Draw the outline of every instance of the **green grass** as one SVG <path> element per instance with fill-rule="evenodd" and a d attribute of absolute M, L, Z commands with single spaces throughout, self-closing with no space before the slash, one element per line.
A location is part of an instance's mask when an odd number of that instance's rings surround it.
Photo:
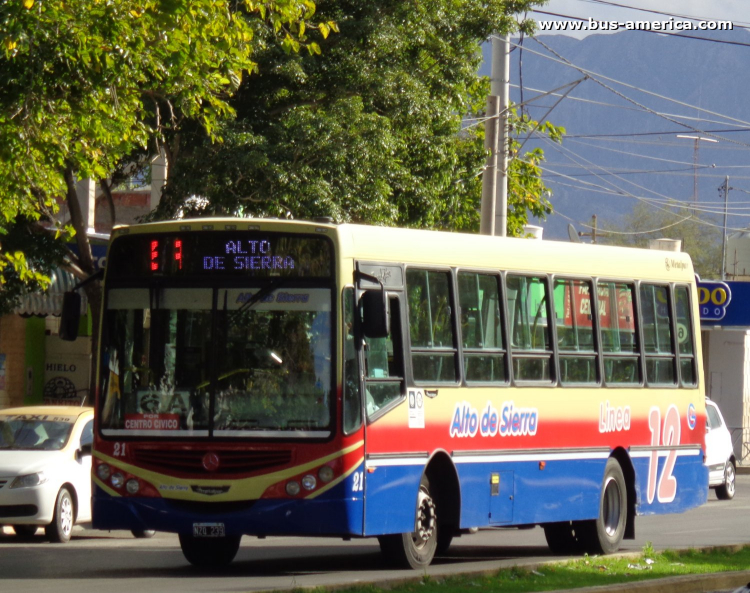
<path fill-rule="evenodd" d="M 630 555 L 626 557 L 584 557 L 578 560 L 544 565 L 533 569 L 515 568 L 503 569 L 490 576 L 468 576 L 432 577 L 425 574 L 420 580 L 388 588 L 389 593 L 462 593 L 511 592 L 515 593 L 536 592 L 597 586 L 679 576 L 745 570 L 750 566 L 750 546 L 739 548 L 719 548 L 707 550 L 672 551 L 656 552 L 648 543 L 640 555 Z M 374 586 L 362 586 L 338 590 L 353 593 L 378 593 L 383 590 Z"/>

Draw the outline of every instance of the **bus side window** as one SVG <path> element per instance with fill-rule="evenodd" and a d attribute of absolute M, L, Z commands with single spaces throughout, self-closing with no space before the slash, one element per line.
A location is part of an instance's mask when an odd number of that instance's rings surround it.
<path fill-rule="evenodd" d="M 355 343 L 354 314 L 355 307 L 354 298 L 354 290 L 351 286 L 343 290 L 343 352 L 344 356 L 343 373 L 343 429 L 345 434 L 350 434 L 356 431 L 362 425 L 362 411 L 359 369 L 357 351 Z"/>
<path fill-rule="evenodd" d="M 597 282 L 598 318 L 601 334 L 605 381 L 610 384 L 637 384 L 641 383 L 639 366 L 640 350 L 638 345 L 635 321 L 634 296 L 634 288 L 632 284 L 609 282 Z"/>
<path fill-rule="evenodd" d="M 365 338 L 365 405 L 368 418 L 372 418 L 377 412 L 403 397 L 404 393 L 403 353 L 401 335 L 400 301 L 396 296 L 390 296 L 390 335 L 384 338 Z"/>
<path fill-rule="evenodd" d="M 552 350 L 547 315 L 548 296 L 546 278 L 509 275 L 506 280 L 511 342 L 511 354 L 513 363 L 514 379 L 521 381 L 552 381 Z"/>
<path fill-rule="evenodd" d="M 560 384 L 589 384 L 598 382 L 598 363 L 594 340 L 594 329 L 592 312 L 591 283 L 587 281 L 562 279 L 556 278 L 554 286 L 554 305 L 560 365 Z"/>
<path fill-rule="evenodd" d="M 695 359 L 693 326 L 691 318 L 691 311 L 688 287 L 678 285 L 675 289 L 677 336 L 679 346 L 680 374 L 682 384 L 686 386 L 693 386 L 697 385 L 697 376 Z"/>
<path fill-rule="evenodd" d="M 508 375 L 507 370 L 507 355 L 502 330 L 499 285 L 499 276 L 466 272 L 458 272 L 458 288 L 461 318 L 460 326 L 466 383 L 506 383 Z"/>
<path fill-rule="evenodd" d="M 452 310 L 451 287 L 450 273 L 439 271 L 408 269 L 406 275 L 412 367 L 415 381 L 434 383 L 456 382 L 458 376 L 457 369 L 457 352 Z"/>
<path fill-rule="evenodd" d="M 670 385 L 676 383 L 675 351 L 672 333 L 670 296 L 668 287 L 648 284 L 640 284 L 641 309 L 643 320 L 644 352 L 646 359 L 646 376 L 649 384 L 664 385 Z"/>

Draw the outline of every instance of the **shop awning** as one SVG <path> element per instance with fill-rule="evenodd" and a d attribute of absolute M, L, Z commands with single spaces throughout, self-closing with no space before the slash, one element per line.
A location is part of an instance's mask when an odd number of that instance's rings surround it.
<path fill-rule="evenodd" d="M 58 268 L 51 275 L 52 282 L 48 290 L 44 292 L 39 292 L 26 295 L 22 297 L 14 312 L 20 315 L 60 315 L 62 310 L 63 294 L 68 291 L 72 290 L 79 281 L 75 276 L 63 270 Z M 87 301 L 83 290 L 78 290 L 82 297 L 81 309 L 81 313 L 85 314 L 87 307 Z"/>

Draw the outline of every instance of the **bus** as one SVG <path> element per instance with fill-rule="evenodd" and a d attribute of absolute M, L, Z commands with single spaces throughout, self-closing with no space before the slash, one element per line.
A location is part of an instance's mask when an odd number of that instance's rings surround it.
<path fill-rule="evenodd" d="M 105 274 L 97 381 L 93 479 L 93 526 L 99 529 L 173 532 L 190 564 L 210 566 L 232 562 L 243 536 L 318 536 L 378 539 L 383 555 L 392 563 L 420 570 L 448 549 L 454 538 L 484 528 L 541 527 L 553 552 L 611 553 L 635 533 L 635 516 L 683 512 L 707 501 L 708 481 L 704 459 L 705 409 L 696 282 L 689 256 L 683 253 L 313 221 L 205 218 L 116 227 L 112 234 Z"/>

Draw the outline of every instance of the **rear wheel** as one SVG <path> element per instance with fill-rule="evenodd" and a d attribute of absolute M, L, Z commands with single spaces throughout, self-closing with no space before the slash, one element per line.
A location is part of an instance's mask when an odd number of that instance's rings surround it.
<path fill-rule="evenodd" d="M 13 525 L 14 531 L 17 537 L 24 539 L 30 538 L 35 535 L 37 529 L 37 525 Z"/>
<path fill-rule="evenodd" d="M 606 464 L 600 498 L 598 519 L 577 523 L 580 527 L 579 535 L 586 551 L 593 554 L 610 554 L 616 552 L 619 548 L 625 532 L 627 516 L 627 494 L 624 476 L 621 468 L 616 459 L 610 457 Z"/>
<path fill-rule="evenodd" d="M 729 500 L 734 497 L 735 493 L 736 470 L 732 461 L 728 459 L 725 469 L 725 479 L 723 484 L 716 488 L 717 497 L 722 500 Z"/>
<path fill-rule="evenodd" d="M 191 535 L 179 534 L 179 540 L 184 556 L 192 565 L 203 568 L 208 568 L 225 566 L 231 563 L 239 550 L 241 536 L 226 536 L 222 538 L 197 538 Z"/>
<path fill-rule="evenodd" d="M 420 569 L 429 565 L 433 560 L 438 544 L 438 522 L 436 508 L 434 501 L 430 493 L 428 477 L 422 475 L 417 501 L 415 532 L 380 536 L 379 541 L 382 553 L 389 561 L 399 566 Z"/>
<path fill-rule="evenodd" d="M 65 543 L 70 540 L 75 517 L 74 507 L 72 497 L 70 493 L 65 487 L 59 491 L 55 506 L 55 510 L 52 523 L 45 527 L 45 532 L 48 538 L 54 543 Z"/>

